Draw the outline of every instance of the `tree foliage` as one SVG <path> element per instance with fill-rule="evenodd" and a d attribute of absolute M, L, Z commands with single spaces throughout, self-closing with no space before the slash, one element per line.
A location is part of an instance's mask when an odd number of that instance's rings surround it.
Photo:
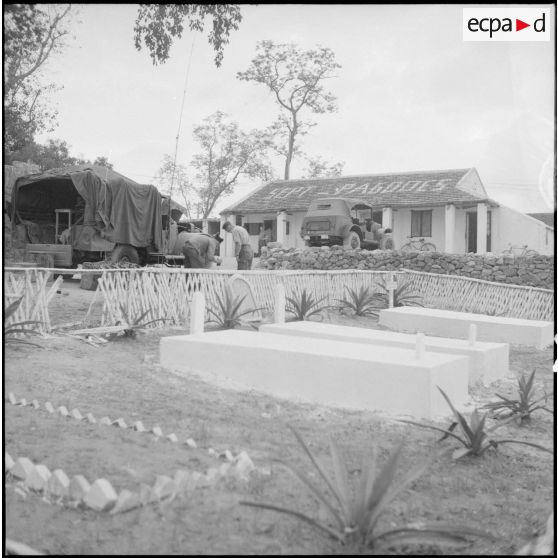
<path fill-rule="evenodd" d="M 343 162 L 329 163 L 318 156 L 318 157 L 307 159 L 307 167 L 305 171 L 305 176 L 302 178 L 325 178 L 338 177 L 342 175 L 345 163 Z"/>
<path fill-rule="evenodd" d="M 224 46 L 229 43 L 230 32 L 238 29 L 241 19 L 240 5 L 234 4 L 143 4 L 139 7 L 134 29 L 134 40 L 136 49 L 140 51 L 144 43 L 148 50 L 154 65 L 168 61 L 170 48 L 175 38 L 181 39 L 186 23 L 191 31 L 203 32 L 205 26 L 206 18 L 212 18 L 212 28 L 208 35 L 208 41 L 216 53 L 214 61 L 218 68 L 222 63 Z"/>
<path fill-rule="evenodd" d="M 5 151 L 9 153 L 21 148 L 33 140 L 34 135 L 41 131 L 50 131 L 54 130 L 56 112 L 48 107 L 45 98 L 47 93 L 55 89 L 54 85 L 41 83 L 41 72 L 49 58 L 54 54 L 60 52 L 69 33 L 67 26 L 71 9 L 70 5 L 14 4 L 5 4 L 4 9 L 4 99 Z"/>
<path fill-rule="evenodd" d="M 279 106 L 280 113 L 278 118 L 271 128 L 284 145 L 276 150 L 285 156 L 285 167 L 284 178 L 289 180 L 291 160 L 297 153 L 296 138 L 307 131 L 315 123 L 308 119 L 303 119 L 302 112 L 308 112 L 316 114 L 335 112 L 336 108 L 336 98 L 324 89 L 324 81 L 334 77 L 337 69 L 341 67 L 335 60 L 335 54 L 331 49 L 324 47 L 302 51 L 295 44 L 277 44 L 269 40 L 257 43 L 257 53 L 247 71 L 237 73 L 237 79 L 264 84 L 272 94 Z"/>
<path fill-rule="evenodd" d="M 199 204 L 196 199 L 197 195 L 194 191 L 193 186 L 188 176 L 187 170 L 185 165 L 175 164 L 171 155 L 165 155 L 162 164 L 155 177 L 159 191 L 170 196 L 173 200 L 181 198 L 179 201 L 186 207 L 188 211 L 185 217 L 189 219 L 200 217 L 200 209 Z"/>
<path fill-rule="evenodd" d="M 208 217 L 213 209 L 218 199 L 224 195 L 232 193 L 234 186 L 241 175 L 251 178 L 271 179 L 272 173 L 266 154 L 270 141 L 268 135 L 264 131 L 252 130 L 248 133 L 240 130 L 238 123 L 228 120 L 227 115 L 220 110 L 205 119 L 202 124 L 194 128 L 194 138 L 202 150 L 192 159 L 192 165 L 197 171 L 196 178 L 201 185 L 195 189 L 200 199 L 203 219 Z"/>
<path fill-rule="evenodd" d="M 71 146 L 66 141 L 58 139 L 50 139 L 44 144 L 39 144 L 33 141 L 30 142 L 21 149 L 11 154 L 7 161 L 9 163 L 16 161 L 29 162 L 37 164 L 41 170 L 45 170 L 77 165 L 93 165 L 104 166 L 112 169 L 113 165 L 109 162 L 107 157 L 99 156 L 92 162 L 90 160 L 79 157 L 71 156 L 70 151 Z"/>

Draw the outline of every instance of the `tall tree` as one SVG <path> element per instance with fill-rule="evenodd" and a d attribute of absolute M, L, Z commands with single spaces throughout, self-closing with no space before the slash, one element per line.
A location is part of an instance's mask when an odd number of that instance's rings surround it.
<path fill-rule="evenodd" d="M 180 39 L 184 30 L 185 21 L 191 31 L 203 32 L 206 18 L 212 18 L 212 29 L 208 36 L 208 41 L 212 46 L 215 52 L 215 64 L 218 68 L 222 62 L 224 46 L 228 43 L 231 30 L 237 30 L 242 18 L 239 5 L 235 4 L 143 4 L 139 7 L 134 29 L 134 40 L 136 49 L 141 50 L 144 42 L 154 64 L 164 63 L 169 57 L 169 52 L 174 38 Z"/>
<path fill-rule="evenodd" d="M 265 153 L 269 147 L 269 137 L 264 131 L 252 130 L 248 133 L 241 131 L 237 122 L 228 120 L 227 115 L 219 110 L 205 119 L 202 124 L 194 128 L 194 138 L 202 150 L 192 159 L 192 165 L 197 171 L 196 177 L 200 184 L 197 190 L 201 202 L 203 218 L 207 218 L 213 210 L 218 199 L 225 195 L 233 192 L 234 186 L 241 175 L 252 178 L 260 178 L 268 181 L 272 176 L 272 170 Z"/>
<path fill-rule="evenodd" d="M 318 156 L 318 157 L 307 159 L 307 167 L 305 171 L 305 176 L 302 178 L 324 178 L 337 177 L 342 175 L 345 163 L 343 162 L 329 163 Z"/>
<path fill-rule="evenodd" d="M 162 164 L 155 177 L 158 188 L 161 192 L 170 196 L 184 205 L 188 211 L 185 216 L 189 219 L 200 217 L 199 212 L 199 204 L 197 197 L 187 173 L 186 166 L 173 163 L 173 158 L 169 155 L 165 155 Z"/>
<path fill-rule="evenodd" d="M 21 148 L 33 140 L 35 133 L 42 131 L 52 131 L 55 124 L 56 112 L 46 105 L 45 94 L 54 89 L 54 85 L 42 83 L 40 77 L 45 64 L 53 55 L 61 50 L 69 33 L 67 26 L 71 9 L 70 5 L 12 4 L 5 4 L 4 9 L 4 109 L 5 135 L 5 151 L 9 153 Z"/>
<path fill-rule="evenodd" d="M 336 108 L 336 98 L 324 89 L 324 81 L 335 76 L 336 70 L 341 67 L 335 60 L 335 55 L 331 49 L 324 47 L 303 51 L 293 44 L 276 44 L 272 41 L 267 40 L 257 43 L 257 53 L 247 71 L 237 73 L 238 80 L 251 81 L 265 85 L 273 95 L 280 108 L 280 116 L 271 128 L 278 132 L 282 130 L 286 141 L 283 151 L 285 156 L 284 179 L 289 179 L 291 162 L 296 152 L 296 138 L 314 124 L 310 119 L 303 120 L 302 111 L 308 111 L 315 114 L 335 112 Z"/>

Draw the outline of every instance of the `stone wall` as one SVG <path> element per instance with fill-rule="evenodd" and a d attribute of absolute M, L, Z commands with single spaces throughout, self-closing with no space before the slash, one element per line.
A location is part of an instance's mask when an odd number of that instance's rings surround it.
<path fill-rule="evenodd" d="M 471 254 L 448 254 L 436 252 L 414 252 L 405 254 L 397 251 L 388 251 L 344 250 L 340 247 L 335 246 L 331 248 L 282 249 L 278 248 L 272 249 L 260 258 L 260 267 L 270 269 L 312 269 L 325 270 L 348 269 L 371 270 L 391 270 L 406 269 L 427 272 L 463 276 L 496 282 L 545 288 L 554 290 L 554 261 L 552 256 L 521 257 Z"/>

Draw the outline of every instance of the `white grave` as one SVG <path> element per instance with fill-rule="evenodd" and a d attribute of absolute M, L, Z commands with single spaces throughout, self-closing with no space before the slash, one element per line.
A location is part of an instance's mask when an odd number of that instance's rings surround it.
<path fill-rule="evenodd" d="M 415 350 L 376 346 L 372 348 L 364 344 L 303 337 L 290 337 L 268 333 L 233 330 L 225 330 L 193 336 L 186 335 L 161 338 L 160 346 L 160 361 L 162 366 L 180 374 L 197 373 L 209 379 L 231 380 L 242 389 L 255 389 L 280 397 L 343 408 L 377 410 L 394 414 L 428 418 L 448 414 L 450 410 L 436 386 L 440 386 L 457 406 L 463 405 L 468 399 L 468 361 L 466 357 L 427 352 L 417 358 Z"/>
<path fill-rule="evenodd" d="M 274 303 L 274 323 L 280 324 L 285 323 L 286 301 L 285 288 L 283 284 L 277 282 L 274 293 L 275 294 Z"/>
<path fill-rule="evenodd" d="M 384 309 L 380 311 L 379 324 L 398 331 L 416 332 L 420 331 L 426 334 L 455 338 L 467 339 L 470 334 L 469 325 L 476 325 L 476 332 L 473 336 L 481 341 L 501 342 L 533 346 L 541 349 L 553 343 L 553 322 L 501 317 L 426 308 L 425 307 L 403 307 Z"/>
<path fill-rule="evenodd" d="M 256 310 L 253 312 L 242 315 L 241 321 L 250 322 L 261 321 L 263 317 L 260 310 L 257 310 L 257 306 L 252 286 L 246 278 L 239 274 L 234 274 L 229 280 L 226 285 L 235 297 L 244 298 L 243 302 L 239 309 L 240 313 L 251 310 Z"/>
<path fill-rule="evenodd" d="M 316 338 L 367 344 L 377 346 L 391 347 L 394 351 L 402 349 L 416 350 L 417 338 L 421 333 L 416 335 L 379 330 L 307 321 L 299 321 L 282 324 L 268 324 L 260 326 L 258 331 L 292 336 Z M 487 384 L 506 376 L 509 371 L 509 344 L 502 343 L 475 342 L 471 344 L 470 340 L 462 340 L 439 337 L 424 336 L 422 343 L 425 351 L 465 356 L 469 357 L 469 383 L 473 384 L 479 380 Z"/>

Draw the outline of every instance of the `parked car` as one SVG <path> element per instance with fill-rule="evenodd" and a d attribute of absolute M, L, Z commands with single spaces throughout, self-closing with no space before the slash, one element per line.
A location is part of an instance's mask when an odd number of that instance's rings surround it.
<path fill-rule="evenodd" d="M 303 220 L 300 233 L 307 246 L 326 246 L 341 245 L 348 249 L 356 249 L 360 248 L 375 249 L 379 248 L 381 225 L 373 221 L 372 216 L 373 207 L 361 200 L 349 198 L 320 198 L 311 202 L 307 213 Z"/>

